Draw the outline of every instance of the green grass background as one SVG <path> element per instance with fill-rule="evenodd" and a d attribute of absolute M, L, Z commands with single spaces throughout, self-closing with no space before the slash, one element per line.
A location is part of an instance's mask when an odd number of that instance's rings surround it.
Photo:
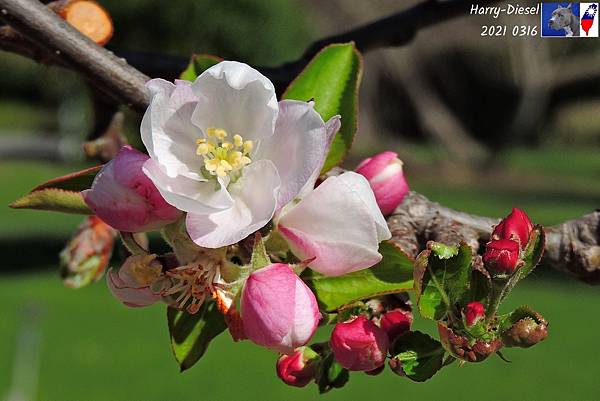
<path fill-rule="evenodd" d="M 448 366 L 427 383 L 413 383 L 388 371 L 375 378 L 355 372 L 345 388 L 319 396 L 314 386 L 298 389 L 285 386 L 274 375 L 275 354 L 246 342 L 233 343 L 227 333 L 220 336 L 196 366 L 181 375 L 170 353 L 164 306 L 158 305 L 144 309 L 127 309 L 112 298 L 103 281 L 82 290 L 71 290 L 63 287 L 53 266 L 55 259 L 35 272 L 21 272 L 0 275 L 0 398 L 4 399 L 11 385 L 16 344 L 24 323 L 39 315 L 41 353 L 37 399 L 57 401 L 90 400 L 388 400 L 600 400 L 598 345 L 600 299 L 598 289 L 577 282 L 565 276 L 540 269 L 517 288 L 502 309 L 506 311 L 522 304 L 532 305 L 550 321 L 550 338 L 530 350 L 508 349 L 504 353 L 512 362 L 508 364 L 495 357 L 480 364 Z M 511 152 L 505 159 L 506 170 L 533 183 L 524 186 L 503 178 L 474 181 L 467 184 L 450 184 L 435 174 L 414 173 L 406 166 L 412 187 L 439 202 L 470 212 L 502 216 L 514 205 L 524 207 L 536 222 L 550 224 L 585 213 L 600 205 L 600 187 L 597 183 L 600 160 L 592 150 L 572 151 L 546 149 L 534 152 Z M 76 226 L 81 217 L 33 211 L 17 211 L 2 207 L 0 211 L 0 239 L 34 235 L 65 237 Z M 0 162 L 0 204 L 4 205 L 39 182 L 78 167 L 32 163 Z M 430 332 L 434 329 L 430 322 L 416 320 L 415 327 Z M 10 256 L 8 263 L 15 258 L 28 258 L 27 254 Z"/>

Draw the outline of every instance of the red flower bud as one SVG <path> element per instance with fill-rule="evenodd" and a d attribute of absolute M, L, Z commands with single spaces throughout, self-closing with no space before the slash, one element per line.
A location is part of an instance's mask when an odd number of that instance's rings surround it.
<path fill-rule="evenodd" d="M 392 342 L 399 336 L 410 330 L 411 325 L 413 317 L 411 311 L 405 311 L 400 309 L 396 309 L 386 313 L 381 317 L 380 324 L 381 328 L 387 333 L 390 343 Z"/>
<path fill-rule="evenodd" d="M 493 239 L 511 239 L 519 242 L 522 249 L 524 249 L 528 242 L 530 234 L 533 228 L 533 225 L 526 213 L 522 210 L 517 208 L 513 208 L 511 213 L 496 226 L 493 232 Z"/>
<path fill-rule="evenodd" d="M 479 301 L 469 302 L 465 308 L 464 312 L 466 323 L 468 327 L 472 326 L 477 323 L 485 317 L 485 308 Z"/>
<path fill-rule="evenodd" d="M 519 260 L 519 244 L 513 240 L 503 239 L 498 240 L 494 240 L 488 243 L 486 247 L 486 250 L 483 256 L 483 261 L 487 269 L 492 273 L 504 273 L 511 274 L 515 269 Z"/>
<path fill-rule="evenodd" d="M 281 355 L 277 362 L 276 367 L 278 377 L 285 383 L 291 386 L 300 387 L 304 387 L 314 379 L 317 371 L 317 364 L 319 357 L 317 353 L 306 347 L 302 347 L 295 350 L 293 354 L 289 355 Z"/>
<path fill-rule="evenodd" d="M 330 345 L 336 360 L 339 363 L 345 368 L 352 371 L 371 371 L 381 366 L 385 361 L 389 346 L 389 341 L 386 332 L 367 319 L 363 315 L 352 320 L 337 324 L 332 333 L 330 341 Z"/>

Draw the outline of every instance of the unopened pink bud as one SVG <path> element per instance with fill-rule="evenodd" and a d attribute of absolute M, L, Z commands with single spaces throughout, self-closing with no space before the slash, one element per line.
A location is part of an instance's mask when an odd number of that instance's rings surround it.
<path fill-rule="evenodd" d="M 389 346 L 389 341 L 388 336 L 385 331 L 363 316 L 359 316 L 352 320 L 337 324 L 332 333 L 330 341 L 330 345 L 336 360 L 339 363 L 345 368 L 352 371 L 371 371 L 381 366 L 385 361 Z"/>
<path fill-rule="evenodd" d="M 468 327 L 472 326 L 482 320 L 485 316 L 485 309 L 482 303 L 477 301 L 473 301 L 466 305 L 464 312 L 466 323 Z"/>
<path fill-rule="evenodd" d="M 493 232 L 493 239 L 511 239 L 519 242 L 522 249 L 524 249 L 528 242 L 530 234 L 533 228 L 533 225 L 526 213 L 522 210 L 517 208 L 513 208 L 511 213 L 496 226 Z"/>
<path fill-rule="evenodd" d="M 409 188 L 403 172 L 403 162 L 397 157 L 397 153 L 389 151 L 385 151 L 362 161 L 357 168 L 356 172 L 366 177 L 374 193 L 380 209 L 383 215 L 390 215 L 402 201 L 408 192 Z"/>
<path fill-rule="evenodd" d="M 380 323 L 381 328 L 387 333 L 390 343 L 399 336 L 411 330 L 410 329 L 413 317 L 411 311 L 405 311 L 400 309 L 396 309 L 388 312 L 384 314 L 381 318 Z"/>
<path fill-rule="evenodd" d="M 519 244 L 513 240 L 505 239 L 501 239 L 499 240 L 494 240 L 488 243 L 486 247 L 486 250 L 483 256 L 483 261 L 487 269 L 490 273 L 509 274 L 515 270 L 519 260 Z"/>
<path fill-rule="evenodd" d="M 252 341 L 258 344 L 285 354 L 292 354 L 295 348 L 305 345 L 312 337 L 318 325 L 320 314 L 315 296 L 304 282 L 294 273 L 289 265 L 280 263 L 270 265 L 254 272 L 250 275 L 243 289 L 241 300 L 241 312 L 245 335 Z"/>
<path fill-rule="evenodd" d="M 120 149 L 115 158 L 105 165 L 95 178 L 91 188 L 82 192 L 85 201 L 98 217 L 115 229 L 126 232 L 136 232 L 157 230 L 179 218 L 181 212 L 166 202 L 152 182 L 142 171 L 142 167 L 148 156 L 128 146 L 124 146 Z"/>
<path fill-rule="evenodd" d="M 304 387 L 314 379 L 317 372 L 317 370 L 319 355 L 309 348 L 302 347 L 294 351 L 294 353 L 290 355 L 283 355 L 278 359 L 276 367 L 278 377 L 285 383 L 291 386 L 300 387 Z"/>

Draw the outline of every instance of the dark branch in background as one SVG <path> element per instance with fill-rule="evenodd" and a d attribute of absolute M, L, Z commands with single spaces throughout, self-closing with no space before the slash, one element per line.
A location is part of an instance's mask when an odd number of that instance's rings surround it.
<path fill-rule="evenodd" d="M 471 5 L 463 1 L 443 1 L 429 0 L 407 9 L 349 31 L 322 39 L 310 45 L 299 59 L 274 67 L 255 67 L 273 82 L 278 93 L 282 93 L 289 84 L 302 70 L 308 63 L 323 47 L 335 43 L 354 42 L 358 50 L 364 53 L 379 48 L 400 46 L 410 42 L 419 30 L 445 21 L 455 17 L 468 15 Z M 115 53 L 127 59 L 129 63 L 149 76 L 170 79 L 176 78 L 187 65 L 190 59 L 174 56 L 168 56 L 157 54 L 113 49 Z M 482 4 L 495 2 L 483 0 L 478 3 Z"/>
<path fill-rule="evenodd" d="M 80 73 L 83 77 L 89 80 L 95 87 L 129 107 L 141 111 L 147 107 L 148 101 L 144 83 L 149 79 L 144 74 L 127 64 L 125 60 L 119 58 L 81 34 L 74 28 L 46 7 L 36 0 L 0 0 L 0 18 L 38 47 L 49 54 L 53 54 L 60 60 L 60 64 Z"/>
<path fill-rule="evenodd" d="M 88 40 L 37 1 L 17 0 L 0 0 L 0 16 L 44 51 L 50 53 L 58 52 L 55 57 L 59 63 L 80 73 L 85 78 L 126 104 L 138 110 L 144 109 L 147 105 L 144 83 L 148 78 L 122 60 Z M 416 193 L 410 193 L 388 221 L 394 242 L 411 255 L 415 255 L 429 239 L 450 243 L 465 239 L 475 250 L 488 240 L 491 227 L 499 220 L 458 212 L 435 203 Z M 321 47 L 334 42 L 354 40 L 361 52 L 384 46 L 396 46 L 408 42 L 419 29 L 464 13 L 468 4 L 457 1 L 439 2 L 430 0 L 392 16 L 349 32 L 322 40 L 310 46 L 300 60 L 275 68 L 262 68 L 263 72 L 280 85 L 289 82 Z M 590 283 L 600 283 L 600 210 L 590 214 L 547 229 L 547 242 L 544 263 Z M 166 57 L 164 64 L 158 64 L 150 57 L 142 61 L 166 69 L 175 67 L 176 63 Z M 141 64 L 141 60 L 131 56 L 132 61 Z M 156 75 L 167 77 L 167 73 Z M 0 41 L 0 46 L 8 47 Z"/>

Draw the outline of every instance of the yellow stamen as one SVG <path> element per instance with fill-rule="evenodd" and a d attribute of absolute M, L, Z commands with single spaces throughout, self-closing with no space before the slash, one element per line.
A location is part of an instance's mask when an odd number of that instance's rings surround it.
<path fill-rule="evenodd" d="M 224 177 L 241 169 L 252 162 L 249 156 L 254 147 L 253 141 L 244 141 L 241 135 L 237 134 L 233 136 L 233 142 L 223 141 L 229 135 L 225 130 L 212 127 L 207 129 L 206 134 L 209 139 L 198 139 L 196 153 L 204 158 L 204 169 L 213 176 Z"/>

